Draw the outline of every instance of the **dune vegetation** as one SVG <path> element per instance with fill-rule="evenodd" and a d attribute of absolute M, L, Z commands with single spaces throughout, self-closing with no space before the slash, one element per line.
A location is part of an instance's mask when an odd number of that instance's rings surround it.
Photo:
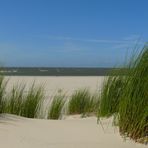
<path fill-rule="evenodd" d="M 27 85 L 23 83 L 21 83 L 18 85 L 14 85 L 10 90 L 6 90 L 7 82 L 4 77 L 0 77 L 0 113 L 6 113 L 13 114 L 29 118 L 33 118 L 54 119 L 61 119 L 63 114 L 67 115 L 74 114 L 80 114 L 83 116 L 81 117 L 92 115 L 96 115 L 97 113 L 98 106 L 99 102 L 99 98 L 98 93 L 91 94 L 88 89 L 76 90 L 70 97 L 66 97 L 66 94 L 59 93 L 59 92 L 54 95 L 54 97 L 49 99 L 51 104 L 46 107 L 45 103 L 44 88 L 42 85 L 36 85 L 35 82 L 29 87 L 25 86 Z"/>
<path fill-rule="evenodd" d="M 6 82 L 3 76 L 0 76 L 0 113 L 3 113 L 5 104 L 5 95 L 7 83 L 7 80 Z"/>
<path fill-rule="evenodd" d="M 55 95 L 53 98 L 49 107 L 48 114 L 48 119 L 61 119 L 62 115 L 62 111 L 64 107 L 66 100 L 65 99 L 65 95 L 61 94 L 57 94 L 59 95 Z"/>
<path fill-rule="evenodd" d="M 113 75 L 111 74 L 104 82 L 103 87 L 101 91 L 101 95 L 100 100 L 101 98 L 100 105 L 98 115 L 100 117 L 109 117 L 113 115 L 114 114 L 118 113 L 119 107 L 120 97 L 124 89 L 125 83 L 125 78 L 121 75 L 122 76 L 118 75 L 117 76 L 115 73 L 117 72 L 112 72 L 115 74 L 116 75 Z"/>
<path fill-rule="evenodd" d="M 30 87 L 29 89 L 30 90 L 26 92 L 26 85 L 20 85 L 12 86 L 14 87 L 10 90 L 11 91 L 6 93 L 5 98 L 3 98 L 3 109 L 1 113 L 8 113 L 17 115 L 25 117 L 32 118 L 38 117 L 38 113 L 40 109 L 41 104 L 44 98 L 44 94 L 43 87 L 39 86 L 35 86 L 34 82 Z"/>
<path fill-rule="evenodd" d="M 144 143 L 148 143 L 148 46 L 145 46 L 142 51 L 142 52 L 138 54 L 135 59 L 133 58 L 125 68 L 127 71 L 126 75 L 122 76 L 119 71 L 113 76 L 111 75 L 105 82 L 102 91 L 100 99 L 100 104 L 98 114 L 98 118 L 103 117 L 107 117 L 114 116 L 117 120 L 117 122 L 116 122 L 119 127 L 120 132 L 122 136 L 126 137 L 130 137 L 136 141 Z"/>
<path fill-rule="evenodd" d="M 99 102 L 99 98 L 97 94 L 93 94 L 93 95 L 90 93 L 88 89 L 82 89 L 75 91 L 70 98 L 68 104 L 68 114 L 82 114 L 84 116 L 88 114 L 93 114 L 94 112 L 94 115 L 97 111 L 98 106 Z"/>

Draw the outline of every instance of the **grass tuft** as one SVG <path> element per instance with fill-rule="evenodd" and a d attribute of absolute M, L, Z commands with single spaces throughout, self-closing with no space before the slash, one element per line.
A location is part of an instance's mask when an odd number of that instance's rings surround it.
<path fill-rule="evenodd" d="M 21 116 L 27 117 L 30 118 L 37 118 L 38 116 L 39 111 L 40 113 L 41 107 L 43 105 L 41 105 L 44 99 L 44 87 L 40 86 L 35 86 L 35 84 L 33 83 L 29 90 L 29 91 L 26 95 L 25 93 L 25 98 L 22 105 L 22 109 Z"/>
<path fill-rule="evenodd" d="M 5 100 L 6 91 L 7 81 L 6 82 L 3 76 L 0 76 L 0 113 L 3 113 L 4 112 Z"/>
<path fill-rule="evenodd" d="M 59 94 L 57 95 L 55 95 L 49 107 L 48 115 L 48 119 L 60 119 L 61 117 L 63 108 L 65 104 L 65 95 Z"/>
<path fill-rule="evenodd" d="M 3 105 L 3 111 L 0 113 L 8 113 L 13 114 L 30 118 L 37 118 L 38 116 L 39 110 L 40 112 L 42 102 L 44 98 L 44 90 L 42 86 L 35 86 L 34 82 L 31 87 L 30 86 L 28 93 L 26 90 L 26 86 L 24 85 L 17 85 L 12 88 L 10 92 L 7 92 L 7 95 L 5 97 Z"/>
<path fill-rule="evenodd" d="M 21 115 L 23 108 L 23 103 L 25 98 L 24 97 L 25 85 L 15 85 L 17 86 L 13 86 L 12 90 L 8 93 L 6 98 L 5 101 L 5 113 L 15 114 L 16 115 Z"/>
<path fill-rule="evenodd" d="M 92 95 L 91 94 L 88 89 L 80 89 L 82 90 L 78 90 L 73 94 L 72 95 L 68 103 L 68 114 L 80 114 L 87 115 L 85 114 L 95 113 L 97 109 L 97 106 L 99 102 L 98 100 L 99 100 L 97 95 L 96 94 Z"/>

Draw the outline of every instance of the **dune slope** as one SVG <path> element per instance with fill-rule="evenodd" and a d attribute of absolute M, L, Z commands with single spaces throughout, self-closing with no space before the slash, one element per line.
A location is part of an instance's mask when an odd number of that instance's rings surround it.
<path fill-rule="evenodd" d="M 111 119 L 105 120 L 102 123 L 104 130 L 101 126 L 96 123 L 96 118 L 94 117 L 87 118 L 81 119 L 79 117 L 75 116 L 70 116 L 63 120 L 50 120 L 30 119 L 24 118 L 12 115 L 4 114 L 0 117 L 0 148 L 56 148 L 144 148 L 147 146 L 135 143 L 132 141 L 128 140 L 125 142 L 120 136 L 117 129 L 114 127 L 112 127 Z"/>

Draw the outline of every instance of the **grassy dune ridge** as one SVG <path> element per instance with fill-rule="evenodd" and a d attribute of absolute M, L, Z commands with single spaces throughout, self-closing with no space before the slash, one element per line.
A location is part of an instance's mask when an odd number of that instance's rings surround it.
<path fill-rule="evenodd" d="M 57 92 L 53 97 L 53 98 L 48 99 L 51 100 L 49 106 L 48 104 L 46 108 L 44 104 L 46 99 L 44 95 L 44 89 L 43 85 L 36 85 L 35 82 L 28 88 L 27 87 L 26 84 L 21 83 L 21 84 L 13 86 L 9 91 L 6 91 L 6 88 L 7 84 L 4 78 L 5 77 L 0 77 L 0 113 L 8 113 L 17 115 L 30 118 L 34 118 L 55 119 L 61 119 L 63 114 L 81 114 L 86 115 L 94 113 L 96 114 L 98 106 L 98 98 L 99 98 L 97 94 L 91 94 L 88 90 L 84 89 L 78 90 L 72 94 L 73 95 L 67 98 L 66 94 L 59 93 Z M 26 92 L 26 87 L 29 90 L 27 91 Z"/>

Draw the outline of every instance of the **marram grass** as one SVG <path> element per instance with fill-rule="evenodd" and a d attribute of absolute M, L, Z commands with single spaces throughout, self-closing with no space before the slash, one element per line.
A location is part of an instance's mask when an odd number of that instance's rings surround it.
<path fill-rule="evenodd" d="M 3 100 L 3 109 L 2 113 L 8 113 L 13 114 L 30 118 L 37 118 L 38 116 L 39 111 L 41 106 L 41 104 L 44 99 L 44 90 L 42 86 L 35 86 L 34 82 L 31 87 L 30 87 L 28 92 L 26 92 L 26 86 L 24 85 L 17 85 L 12 88 L 10 92 L 7 92 L 7 94 Z"/>
<path fill-rule="evenodd" d="M 22 105 L 22 109 L 21 116 L 27 117 L 30 118 L 38 118 L 38 113 L 40 112 L 43 100 L 44 100 L 44 88 L 41 84 L 41 86 L 35 86 L 35 84 L 32 84 L 32 85 L 27 93 L 28 94 L 23 95 L 25 96 L 25 98 Z"/>
<path fill-rule="evenodd" d="M 135 63 L 130 72 L 129 77 L 127 77 L 127 80 L 128 82 L 125 89 L 123 95 L 121 96 L 121 100 L 119 106 L 119 124 L 120 132 L 122 135 L 126 135 L 137 141 L 142 138 L 145 139 L 148 137 L 148 47 L 144 47 L 143 51 L 139 55 L 137 59 L 136 58 Z M 147 141 L 148 143 L 148 138 Z"/>
<path fill-rule="evenodd" d="M 17 86 L 13 86 L 12 90 L 8 93 L 6 98 L 5 101 L 5 108 L 4 112 L 7 113 L 18 115 L 21 115 L 23 108 L 23 103 L 25 98 L 24 97 L 25 85 L 15 85 Z"/>
<path fill-rule="evenodd" d="M 85 116 L 96 115 L 99 103 L 99 97 L 97 93 L 91 94 L 88 89 L 81 89 L 74 92 L 68 102 L 68 99 L 66 100 L 67 97 L 60 92 L 54 96 L 50 105 L 48 108 L 48 116 L 46 116 L 46 111 L 44 107 L 46 108 L 44 103 L 45 99 L 44 92 L 44 88 L 42 85 L 38 86 L 34 85 L 36 84 L 34 82 L 27 90 L 26 84 L 21 83 L 18 85 L 14 85 L 11 89 L 6 91 L 6 84 L 7 84 L 3 77 L 0 77 L 0 113 L 6 113 L 13 114 L 29 118 L 36 118 L 61 119 L 63 113 L 67 114 L 81 114 Z M 42 116 L 40 115 L 43 114 Z"/>
<path fill-rule="evenodd" d="M 4 112 L 5 102 L 5 96 L 6 90 L 7 82 L 2 75 L 1 77 L 0 75 L 0 113 L 3 113 Z"/>
<path fill-rule="evenodd" d="M 113 115 L 114 114 L 118 113 L 119 107 L 120 97 L 122 93 L 125 86 L 125 80 L 124 76 L 120 75 L 116 76 L 118 75 L 112 75 L 108 77 L 107 80 L 104 81 L 103 87 L 101 93 L 100 101 L 100 105 L 98 115 L 100 117 L 109 117 Z"/>
<path fill-rule="evenodd" d="M 116 73 L 113 77 L 109 76 L 108 80 L 106 81 L 102 91 L 101 98 L 101 102 L 99 108 L 98 118 L 103 117 L 108 117 L 114 115 L 118 120 L 118 124 L 121 135 L 132 138 L 136 141 L 146 143 L 148 142 L 148 88 L 148 46 L 145 46 L 141 53 L 136 57 L 136 59 L 133 58 L 130 62 L 125 68 L 127 68 L 127 72 L 126 75 L 122 76 L 121 77 L 120 73 Z"/>
<path fill-rule="evenodd" d="M 53 120 L 57 119 L 60 119 L 62 115 L 62 111 L 65 104 L 66 99 L 65 101 L 65 95 L 59 94 L 54 96 L 52 101 L 49 107 L 48 115 L 48 119 L 55 119 Z"/>
<path fill-rule="evenodd" d="M 100 100 L 99 93 L 98 93 L 94 92 L 96 93 L 91 93 L 90 96 L 90 98 L 87 105 L 86 106 L 85 112 L 82 114 L 85 116 L 92 116 L 90 115 L 96 116 L 97 115 L 98 107 L 100 103 Z"/>
<path fill-rule="evenodd" d="M 99 100 L 97 95 L 96 94 L 92 95 L 91 94 L 88 89 L 80 89 L 73 93 L 68 103 L 68 114 L 80 114 L 84 115 L 92 113 L 96 113 L 97 111 L 97 107 L 99 103 Z"/>

